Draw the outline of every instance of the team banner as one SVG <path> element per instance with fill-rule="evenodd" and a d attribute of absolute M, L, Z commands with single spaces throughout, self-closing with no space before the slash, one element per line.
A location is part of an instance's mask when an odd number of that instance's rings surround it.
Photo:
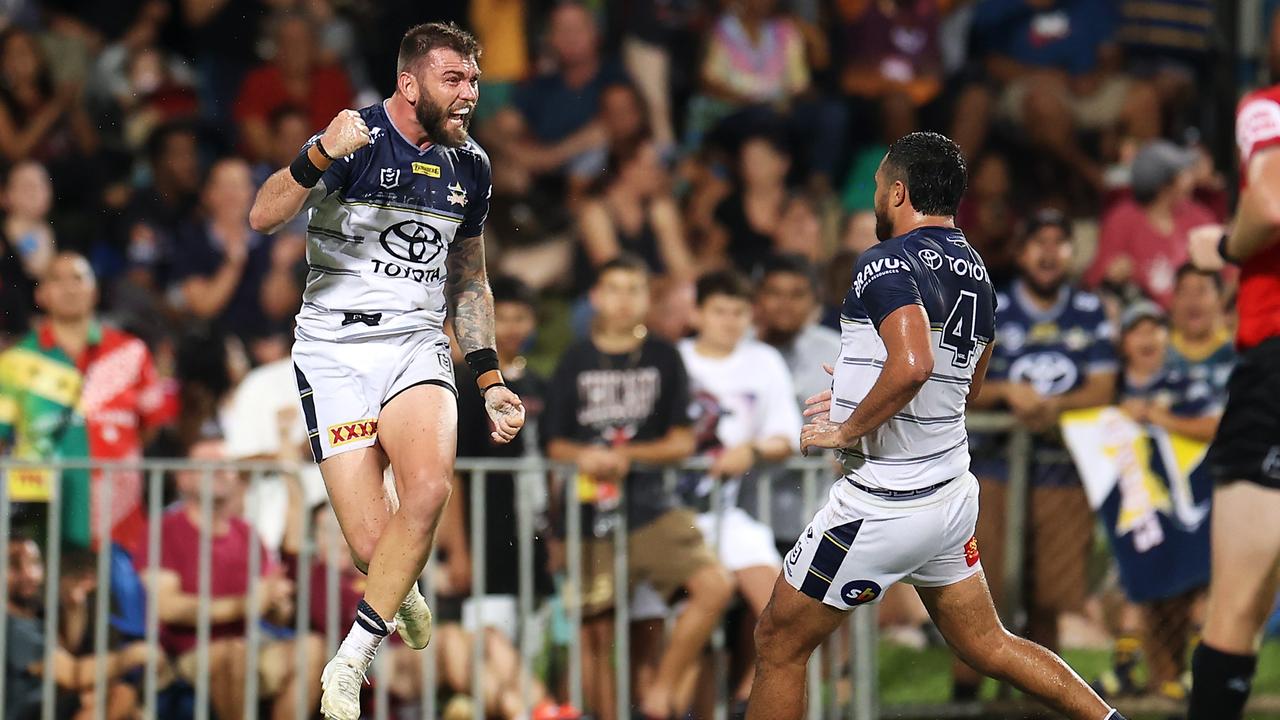
<path fill-rule="evenodd" d="M 1106 529 L 1127 595 L 1135 603 L 1171 597 L 1208 583 L 1209 574 L 1209 524 L 1212 483 L 1203 461 L 1208 444 L 1169 433 L 1156 426 L 1138 424 L 1115 406 L 1066 412 L 1061 419 L 1062 434 L 1081 478 L 1089 501 Z"/>

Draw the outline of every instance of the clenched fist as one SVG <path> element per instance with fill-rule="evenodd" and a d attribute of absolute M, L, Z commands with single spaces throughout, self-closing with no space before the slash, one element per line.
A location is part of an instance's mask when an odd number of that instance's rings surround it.
<path fill-rule="evenodd" d="M 338 113 L 328 126 L 320 139 L 324 151 L 334 158 L 344 157 L 367 145 L 371 142 L 370 131 L 357 110 L 346 109 Z"/>

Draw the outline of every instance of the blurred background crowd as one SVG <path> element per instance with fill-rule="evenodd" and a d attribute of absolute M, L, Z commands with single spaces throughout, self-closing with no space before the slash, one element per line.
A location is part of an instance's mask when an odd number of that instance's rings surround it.
<path fill-rule="evenodd" d="M 857 253 L 876 242 L 872 176 L 890 141 L 916 129 L 940 130 L 959 142 L 969 168 L 969 190 L 956 219 L 1001 292 L 994 388 L 979 404 L 1011 412 L 1037 435 L 1028 526 L 1027 631 L 1040 640 L 1121 638 L 1101 683 L 1111 693 L 1180 693 L 1197 583 L 1156 599 L 1125 588 L 1133 605 L 1114 609 L 1115 573 L 1096 572 L 1092 511 L 1055 429 L 1062 410 L 1115 403 L 1136 421 L 1196 438 L 1212 437 L 1231 363 L 1233 280 L 1185 268 L 1188 229 L 1227 218 L 1234 181 L 1230 121 L 1237 92 L 1280 71 L 1280 40 L 1270 2 L 1242 3 L 1226 20 L 1258 29 L 1252 64 L 1239 65 L 1210 0 L 474 0 L 444 4 L 361 0 L 11 0 L 0 3 L 0 350 L 0 450 L 26 459 L 171 457 L 307 460 L 288 348 L 308 271 L 303 221 L 266 237 L 247 224 L 255 189 L 343 108 L 365 106 L 391 94 L 398 36 L 416 22 L 450 19 L 475 32 L 484 47 L 480 101 L 470 130 L 493 159 L 493 196 L 485 233 L 502 367 L 534 421 L 515 445 L 492 447 L 470 379 L 461 378 L 459 455 L 574 459 L 589 478 L 583 501 L 600 510 L 617 497 L 606 480 L 634 479 L 631 462 L 707 457 L 718 479 L 739 478 L 792 452 L 803 400 L 829 384 L 821 366 L 839 354 L 839 313 Z M 248 538 L 264 538 L 262 616 L 291 627 L 299 545 L 339 543 L 313 470 L 249 489 L 242 477 L 219 474 L 214 492 L 217 565 L 213 704 L 220 719 L 240 716 Z M 146 567 L 145 481 L 142 473 L 114 472 L 110 508 L 102 511 L 101 473 L 63 477 L 62 624 L 58 676 L 72 715 L 93 674 L 84 667 L 93 546 L 107 517 L 124 566 Z M 514 653 L 515 489 L 511 475 L 488 475 L 485 603 L 469 612 L 487 617 L 492 697 L 478 698 L 492 717 L 518 718 L 520 663 Z M 200 479 L 179 474 L 165 485 L 164 549 L 160 614 L 174 677 L 191 679 Z M 10 555 L 9 697 L 39 687 L 30 642 L 41 642 L 39 510 L 25 510 Z M 649 577 L 650 585 L 688 595 L 680 614 L 760 611 L 759 567 L 777 574 L 776 548 L 741 568 L 723 557 L 714 576 Z M 989 576 L 1002 565 L 1003 439 L 975 437 L 975 471 L 984 478 L 982 549 Z M 460 477 L 441 536 L 441 596 L 464 596 L 473 584 L 467 538 L 466 477 Z M 461 600 L 438 608 L 443 686 L 466 692 L 469 650 Z M 763 375 L 790 400 L 743 429 L 724 420 L 734 392 L 766 391 L 720 384 L 725 374 Z M 264 659 L 261 692 L 276 717 L 291 717 L 294 682 L 318 692 L 319 647 L 309 669 Z M 563 520 L 553 508 L 538 515 L 537 595 L 550 599 L 563 574 Z M 117 625 L 111 717 L 133 717 L 138 691 L 127 679 L 144 654 Z M 793 477 L 778 472 L 771 542 L 784 552 L 803 526 Z M 934 642 L 913 594 L 881 605 L 882 623 L 907 644 Z M 659 634 L 633 651 L 636 697 L 653 689 L 670 658 Z M 559 391 L 603 370 L 635 378 L 589 408 Z M 652 539 L 668 507 L 628 498 L 628 532 Z M 587 709 L 605 720 L 625 715 L 610 705 L 610 679 L 590 679 Z M 583 647 L 606 666 L 611 632 L 588 621 Z M 1160 611 L 1187 627 L 1160 643 L 1142 635 Z M 537 695 L 563 699 L 561 667 L 553 661 L 537 680 Z M 705 511 L 705 487 L 694 478 L 668 504 Z M 408 670 L 391 687 L 410 715 L 419 689 Z M 343 559 L 343 602 L 355 606 L 361 576 Z M 282 633 L 262 650 L 290 658 L 289 643 L 318 641 Z M 977 682 L 957 667 L 954 695 L 974 698 Z M 747 482 L 731 494 L 744 510 L 759 503 Z M 311 604 L 315 631 L 323 631 L 324 595 Z M 610 525 L 589 513 L 586 532 L 607 535 Z M 27 718 L 31 708 L 12 701 L 4 719 Z M 696 677 L 680 686 L 698 704 Z M 616 420 L 608 433 L 592 417 Z"/>

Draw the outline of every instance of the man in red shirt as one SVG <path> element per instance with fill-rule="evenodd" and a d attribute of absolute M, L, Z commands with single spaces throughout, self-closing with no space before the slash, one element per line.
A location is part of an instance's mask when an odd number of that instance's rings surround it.
<path fill-rule="evenodd" d="M 1211 576 L 1207 614 L 1202 641 L 1193 658 L 1193 686 L 1187 720 L 1237 720 L 1241 718 L 1256 667 L 1259 633 L 1272 607 L 1280 580 L 1274 569 L 1280 556 L 1280 423 L 1280 242 L 1280 118 L 1280 89 L 1280 84 L 1247 95 L 1237 108 L 1236 135 L 1241 160 L 1240 198 L 1234 223 L 1229 235 L 1219 226 L 1199 227 L 1190 234 L 1190 257 L 1197 266 L 1209 270 L 1221 269 L 1225 261 L 1241 264 L 1237 342 L 1239 360 L 1228 383 L 1229 398 L 1216 435 L 1206 458 L 1218 484 L 1213 497 Z"/>
<path fill-rule="evenodd" d="M 199 614 L 199 547 L 202 532 L 212 532 L 209 621 L 210 635 L 208 676 L 211 704 L 219 718 L 240 717 L 243 708 L 246 646 L 245 620 L 249 613 L 249 549 L 255 532 L 241 517 L 245 484 L 238 473 L 225 469 L 208 474 L 207 481 L 212 483 L 212 527 L 201 528 L 201 484 L 206 476 L 199 470 L 177 472 L 176 485 L 179 501 L 163 515 L 161 531 L 161 554 L 155 576 L 149 576 L 146 547 L 136 563 L 150 590 L 154 590 L 161 627 L 160 642 L 173 659 L 177 675 L 194 684 L 197 678 L 197 630 Z M 298 694 L 297 683 L 305 683 L 305 701 L 308 712 L 314 712 L 319 700 L 319 677 L 326 655 L 320 636 L 306 635 L 308 665 L 300 674 L 295 667 L 295 639 L 275 640 L 265 637 L 259 651 L 259 689 L 263 697 L 275 697 L 271 718 L 284 720 L 294 717 Z M 294 610 L 294 585 L 261 548 L 261 583 L 258 590 L 259 616 L 280 626 L 289 623 Z M 188 454 L 190 460 L 217 462 L 227 459 L 221 438 L 197 441 Z"/>
<path fill-rule="evenodd" d="M 1172 300 L 1176 271 L 1187 259 L 1187 234 L 1191 228 L 1216 221 L 1212 211 L 1192 199 L 1195 179 L 1192 170 L 1196 157 L 1191 151 L 1181 148 L 1166 140 L 1154 140 L 1141 147 L 1132 164 L 1132 197 L 1121 200 L 1104 216 L 1100 230 L 1098 252 L 1086 275 L 1086 284 L 1091 288 L 1103 283 L 1119 287 L 1132 285 L 1167 310 Z"/>
<path fill-rule="evenodd" d="M 253 70 L 246 76 L 233 109 L 244 149 L 253 160 L 263 160 L 272 156 L 272 144 L 275 140 L 270 131 L 270 119 L 273 113 L 283 106 L 295 106 L 305 111 L 310 121 L 308 127 L 325 127 L 336 114 L 352 104 L 354 97 L 348 77 L 342 68 L 322 61 L 318 55 L 319 41 L 311 22 L 302 14 L 285 14 L 277 22 L 274 34 L 275 53 L 271 61 Z"/>

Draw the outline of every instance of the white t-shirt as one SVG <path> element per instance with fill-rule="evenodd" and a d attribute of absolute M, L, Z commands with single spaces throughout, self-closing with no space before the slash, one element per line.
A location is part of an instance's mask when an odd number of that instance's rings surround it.
<path fill-rule="evenodd" d="M 692 339 L 685 339 L 677 345 L 689 375 L 690 391 L 690 415 L 693 420 L 699 456 L 711 456 L 744 443 L 780 436 L 786 437 L 793 450 L 798 449 L 802 418 L 796 403 L 791 373 L 779 352 L 770 346 L 754 339 L 745 339 L 725 358 L 711 358 L 698 354 Z M 736 498 L 736 487 L 726 487 L 726 501 L 731 505 Z M 709 481 L 704 479 L 697 489 L 700 496 L 709 492 Z"/>

